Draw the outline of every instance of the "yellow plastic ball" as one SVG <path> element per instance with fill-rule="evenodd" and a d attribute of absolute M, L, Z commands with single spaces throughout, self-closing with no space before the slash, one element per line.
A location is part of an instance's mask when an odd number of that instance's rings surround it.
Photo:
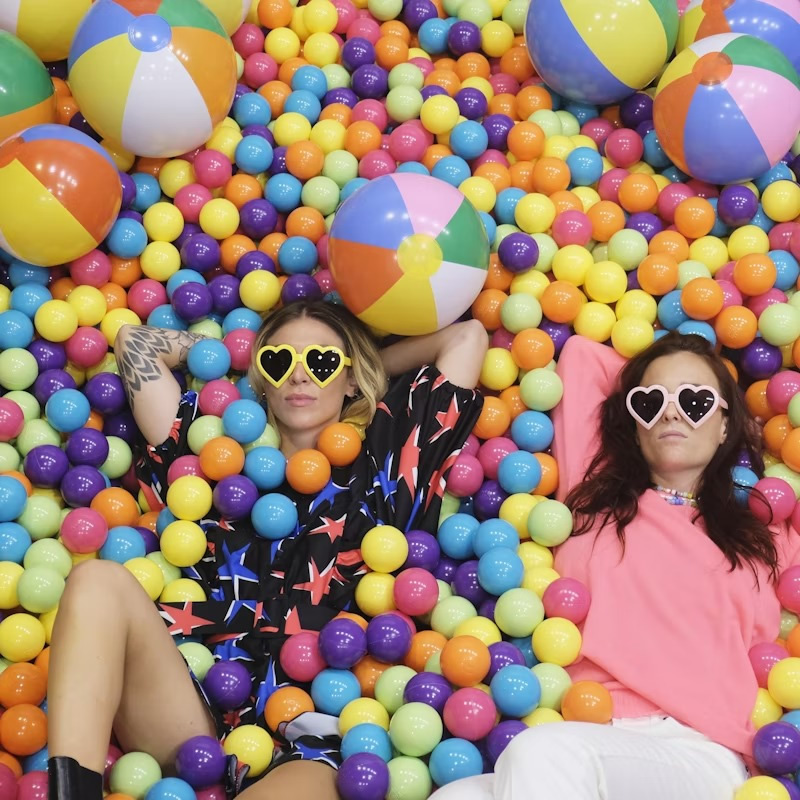
<path fill-rule="evenodd" d="M 768 681 L 768 690 L 773 699 L 785 709 L 800 709 L 800 657 L 790 657 L 778 661 L 769 672 Z"/>
<path fill-rule="evenodd" d="M 147 277 L 160 282 L 165 282 L 181 268 L 180 252 L 172 243 L 164 241 L 153 241 L 147 245 L 140 257 L 140 264 L 143 274 Z M 216 201 L 211 200 L 207 205 Z"/>
<path fill-rule="evenodd" d="M 236 123 L 232 120 L 235 127 L 227 124 L 228 118 L 225 119 L 215 129 L 206 144 L 207 149 L 212 149 L 222 153 L 230 160 L 234 162 L 236 148 L 243 137 Z"/>
<path fill-rule="evenodd" d="M 45 629 L 41 622 L 35 617 L 27 613 L 16 613 L 9 616 L 0 622 L 0 656 L 12 662 L 18 662 L 31 661 L 39 655 L 46 643 Z"/>
<path fill-rule="evenodd" d="M 304 44 L 303 50 L 303 54 L 306 60 L 311 64 L 321 68 L 328 65 L 335 64 L 339 56 L 339 46 L 337 41 L 331 33 L 325 32 L 316 32 L 309 35 Z"/>
<path fill-rule="evenodd" d="M 75 310 L 79 325 L 93 327 L 101 322 L 107 311 L 107 302 L 102 292 L 94 286 L 86 285 L 78 285 L 68 295 L 66 302 Z"/>
<path fill-rule="evenodd" d="M 574 623 L 564 618 L 552 617 L 541 622 L 533 632 L 532 643 L 534 654 L 539 661 L 554 664 L 565 667 L 575 662 L 579 656 L 582 639 L 580 632 Z"/>
<path fill-rule="evenodd" d="M 246 307 L 257 312 L 265 312 L 273 308 L 279 300 L 281 288 L 278 278 L 272 273 L 265 270 L 254 270 L 244 276 L 240 284 L 240 297 Z"/>
<path fill-rule="evenodd" d="M 5 286 L 0 286 L 0 312 L 7 311 L 10 307 L 10 296 L 11 292 L 9 288 Z"/>
<path fill-rule="evenodd" d="M 567 156 L 576 148 L 570 136 L 556 134 L 548 138 L 545 143 L 543 152 L 543 156 L 558 158 L 562 160 L 566 160 Z"/>
<path fill-rule="evenodd" d="M 382 704 L 373 698 L 361 697 L 350 702 L 341 710 L 338 723 L 340 736 L 344 736 L 350 729 L 360 724 L 374 724 L 388 731 L 389 725 L 389 714 Z"/>
<path fill-rule="evenodd" d="M 769 723 L 779 720 L 783 714 L 783 708 L 776 702 L 767 689 L 762 688 L 758 688 L 756 698 L 750 719 L 756 729 L 758 729 Z"/>
<path fill-rule="evenodd" d="M 483 51 L 489 56 L 498 58 L 512 47 L 514 40 L 514 32 L 510 25 L 503 21 L 495 19 L 483 26 L 481 30 L 481 42 Z"/>
<path fill-rule="evenodd" d="M 99 143 L 110 156 L 119 170 L 125 172 L 129 171 L 136 161 L 135 155 L 118 144 L 104 139 Z"/>
<path fill-rule="evenodd" d="M 457 123 L 459 116 L 458 105 L 454 99 L 446 95 L 434 95 L 425 100 L 420 111 L 420 119 L 425 129 L 434 134 L 448 133 Z"/>
<path fill-rule="evenodd" d="M 612 330 L 617 318 L 610 306 L 600 302 L 591 301 L 582 306 L 574 322 L 575 333 L 597 342 L 605 342 L 610 338 Z"/>
<path fill-rule="evenodd" d="M 791 800 L 788 790 L 778 781 L 771 777 L 762 775 L 750 778 L 735 791 L 734 800 Z"/>
<path fill-rule="evenodd" d="M 743 256 L 752 253 L 759 253 L 763 254 L 768 252 L 770 248 L 768 235 L 760 228 L 754 225 L 746 225 L 734 230 L 731 234 L 728 240 L 728 251 L 730 260 L 736 261 Z"/>
<path fill-rule="evenodd" d="M 584 213 L 588 212 L 594 205 L 601 201 L 601 197 L 596 190 L 589 186 L 580 186 L 572 188 L 571 192 L 582 202 Z"/>
<path fill-rule="evenodd" d="M 207 202 L 200 211 L 199 218 L 199 224 L 203 231 L 218 240 L 223 240 L 235 233 L 239 225 L 239 211 L 231 201 L 225 198 L 216 198 Z"/>
<path fill-rule="evenodd" d="M 520 719 L 529 727 L 533 727 L 544 724 L 556 722 L 563 722 L 564 720 L 559 712 L 549 708 L 543 707 L 535 709 L 527 715 Z"/>
<path fill-rule="evenodd" d="M 185 568 L 193 566 L 199 562 L 206 553 L 207 545 L 206 535 L 200 526 L 195 523 L 184 520 L 177 520 L 167 525 L 160 537 L 160 549 L 167 561 L 177 567 Z"/>
<path fill-rule="evenodd" d="M 200 477 L 192 475 L 186 475 L 178 478 L 171 484 L 167 492 L 167 507 L 177 519 L 193 521 L 203 519 L 212 507 L 212 490 L 208 483 Z"/>
<path fill-rule="evenodd" d="M 541 299 L 542 294 L 550 282 L 547 275 L 535 268 L 523 273 L 516 275 L 512 280 L 509 290 L 511 295 L 520 292 L 529 294 L 537 299 Z"/>
<path fill-rule="evenodd" d="M 266 770 L 272 759 L 274 748 L 273 740 L 267 731 L 255 725 L 240 725 L 227 736 L 223 744 L 224 751 L 228 755 L 235 755 L 241 763 L 249 765 L 249 777 L 258 777 Z"/>
<path fill-rule="evenodd" d="M 484 358 L 480 374 L 480 381 L 483 386 L 494 391 L 501 391 L 511 386 L 516 380 L 519 374 L 519 369 L 509 350 L 499 347 L 493 347 L 488 349 Z"/>
<path fill-rule="evenodd" d="M 301 44 L 300 38 L 297 33 L 289 28 L 283 27 L 272 29 L 267 35 L 264 46 L 265 52 L 273 58 L 279 65 L 291 58 L 298 56 L 300 52 Z"/>
<path fill-rule="evenodd" d="M 144 213 L 142 223 L 151 241 L 172 242 L 178 238 L 183 230 L 184 224 L 183 216 L 177 207 L 171 203 L 163 201 L 152 204 Z"/>
<path fill-rule="evenodd" d="M 45 339 L 55 342 L 63 342 L 70 338 L 78 328 L 78 317 L 75 309 L 65 301 L 55 299 L 44 302 L 37 310 L 34 316 L 34 324 L 37 332 Z"/>
<path fill-rule="evenodd" d="M 780 180 L 772 183 L 766 187 L 761 198 L 762 206 L 766 215 L 776 222 L 790 222 L 800 215 L 800 186 L 792 180 Z"/>
<path fill-rule="evenodd" d="M 39 615 L 39 620 L 44 628 L 46 644 L 50 644 L 52 638 L 52 634 L 58 610 L 58 605 L 56 607 Z M 94 556 L 96 559 L 96 553 L 92 554 L 83 554 L 87 556 Z M 72 554 L 74 556 L 79 554 Z"/>
<path fill-rule="evenodd" d="M 366 565 L 375 572 L 390 573 L 400 568 L 408 557 L 408 543 L 403 532 L 394 526 L 386 525 L 380 525 L 374 527 L 366 533 L 361 544 L 361 554 Z"/>
<path fill-rule="evenodd" d="M 461 622 L 456 628 L 454 632 L 454 637 L 459 636 L 472 636 L 484 643 L 487 647 L 502 640 L 502 635 L 500 630 L 494 622 L 486 617 L 476 616 Z"/>
<path fill-rule="evenodd" d="M 357 584 L 355 595 L 356 604 L 362 612 L 368 616 L 372 617 L 395 609 L 393 594 L 395 578 L 391 575 L 379 572 L 372 572 L 363 576 Z"/>
<path fill-rule="evenodd" d="M 705 236 L 697 239 L 692 242 L 689 248 L 689 259 L 697 261 L 704 264 L 713 275 L 723 266 L 728 262 L 728 249 L 726 245 L 720 238 L 713 236 Z"/>
<path fill-rule="evenodd" d="M 613 310 L 618 320 L 627 317 L 638 317 L 644 319 L 650 324 L 654 323 L 657 315 L 657 304 L 654 298 L 645 291 L 638 289 L 627 291 L 617 302 Z"/>
<path fill-rule="evenodd" d="M 113 346 L 117 333 L 122 326 L 128 324 L 137 325 L 141 324 L 141 320 L 131 309 L 124 308 L 110 310 L 104 317 L 100 325 L 100 329 L 111 347 Z"/>
<path fill-rule="evenodd" d="M 588 270 L 594 263 L 591 253 L 584 247 L 577 245 L 566 245 L 558 250 L 553 258 L 552 269 L 554 276 L 557 280 L 565 281 L 576 286 L 583 286 Z"/>
<path fill-rule="evenodd" d="M 515 493 L 506 498 L 501 505 L 498 514 L 499 518 L 507 522 L 513 526 L 522 540 L 531 539 L 527 529 L 527 519 L 531 510 L 540 500 L 535 496 L 529 494 L 519 493 Z"/>
<path fill-rule="evenodd" d="M 133 575 L 148 595 L 152 601 L 156 601 L 163 592 L 165 584 L 163 573 L 155 563 L 145 557 L 137 557 L 127 561 L 124 565 Z"/>
<path fill-rule="evenodd" d="M 545 591 L 552 582 L 560 578 L 560 574 L 551 567 L 545 566 L 535 566 L 526 570 L 523 576 L 522 588 L 529 589 L 538 595 L 541 600 Z"/>
<path fill-rule="evenodd" d="M 311 34 L 320 32 L 331 33 L 336 27 L 338 20 L 338 14 L 335 6 L 328 0 L 312 0 L 305 7 L 304 20 L 307 27 Z"/>
<path fill-rule="evenodd" d="M 627 275 L 622 266 L 612 261 L 602 261 L 592 265 L 587 271 L 584 286 L 586 292 L 590 299 L 603 303 L 613 303 L 620 299 L 627 289 Z"/>
<path fill-rule="evenodd" d="M 598 151 L 598 146 L 596 142 L 587 135 L 577 134 L 569 137 L 574 149 L 581 147 L 587 147 L 596 151 Z M 665 178 L 665 185 L 669 185 L 669 181 Z"/>
<path fill-rule="evenodd" d="M 611 338 L 612 344 L 615 350 L 626 358 L 630 358 L 642 351 L 652 343 L 654 338 L 653 326 L 646 320 L 639 317 L 626 317 L 617 321 L 612 329 Z"/>
<path fill-rule="evenodd" d="M 183 159 L 176 158 L 168 161 L 162 166 L 158 176 L 159 183 L 163 193 L 169 197 L 174 198 L 179 190 L 195 181 L 195 175 L 193 165 L 189 162 Z"/>
<path fill-rule="evenodd" d="M 19 564 L 9 561 L 0 562 L 0 609 L 5 610 L 9 610 L 17 607 L 19 603 L 17 588 L 19 580 L 25 569 Z"/>
<path fill-rule="evenodd" d="M 461 88 L 473 88 L 482 92 L 489 102 L 494 96 L 494 90 L 490 82 L 485 78 L 473 75 L 462 81 Z"/>
<path fill-rule="evenodd" d="M 161 602 L 170 603 L 198 602 L 202 602 L 207 599 L 206 595 L 201 585 L 195 581 L 187 578 L 180 578 L 167 583 L 159 599 Z"/>
<path fill-rule="evenodd" d="M 273 133 L 276 143 L 281 146 L 287 146 L 300 141 L 305 141 L 309 139 L 311 131 L 311 124 L 307 118 L 298 112 L 287 112 L 280 115 L 276 120 L 273 129 Z"/>
<path fill-rule="evenodd" d="M 555 206 L 548 196 L 540 193 L 529 193 L 520 199 L 515 208 L 514 216 L 516 224 L 526 233 L 543 233 L 549 230 L 556 215 L 556 210 Z"/>
<path fill-rule="evenodd" d="M 552 550 L 531 540 L 520 543 L 517 553 L 521 560 L 526 571 L 533 568 L 540 567 L 552 567 L 554 562 L 554 558 Z"/>
<path fill-rule="evenodd" d="M 312 128 L 308 138 L 319 147 L 325 155 L 335 151 L 345 149 L 346 129 L 339 121 L 331 119 L 319 120 Z"/>
<path fill-rule="evenodd" d="M 497 194 L 494 186 L 488 179 L 478 176 L 473 176 L 466 179 L 459 185 L 459 189 L 478 211 L 482 211 L 487 213 L 491 212 L 495 205 Z"/>

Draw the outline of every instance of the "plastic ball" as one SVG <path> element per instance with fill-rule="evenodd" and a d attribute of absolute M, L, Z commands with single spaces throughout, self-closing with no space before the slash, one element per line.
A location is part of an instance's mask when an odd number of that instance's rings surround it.
<path fill-rule="evenodd" d="M 271 762 L 274 749 L 274 745 L 272 739 L 267 731 L 255 725 L 240 725 L 227 736 L 222 744 L 226 755 L 235 755 L 240 763 L 247 764 L 250 769 L 249 774 L 253 777 L 258 777 L 264 772 Z"/>
<path fill-rule="evenodd" d="M 338 791 L 343 800 L 381 800 L 385 797 L 389 787 L 389 771 L 386 761 L 376 754 L 367 752 L 363 752 L 349 756 L 342 764 L 337 771 L 336 782 Z"/>
<path fill-rule="evenodd" d="M 402 566 L 408 556 L 408 544 L 402 531 L 389 525 L 382 525 L 371 529 L 364 537 L 361 544 L 362 557 L 369 568 L 375 571 L 387 573 L 395 571 Z"/>
<path fill-rule="evenodd" d="M 202 788 L 218 782 L 222 779 L 225 769 L 226 760 L 224 750 L 217 740 L 209 736 L 195 736 L 183 743 L 177 753 L 175 763 L 177 774 L 193 788 Z"/>
<path fill-rule="evenodd" d="M 392 745 L 403 755 L 415 757 L 421 757 L 429 754 L 441 740 L 443 732 L 442 719 L 434 708 L 421 702 L 409 702 L 399 708 L 392 717 L 389 730 Z"/>
<path fill-rule="evenodd" d="M 144 798 L 151 787 L 161 780 L 162 776 L 161 770 L 155 759 L 143 752 L 131 752 L 120 757 L 114 764 L 111 770 L 109 782 L 111 791 L 137 798 Z"/>

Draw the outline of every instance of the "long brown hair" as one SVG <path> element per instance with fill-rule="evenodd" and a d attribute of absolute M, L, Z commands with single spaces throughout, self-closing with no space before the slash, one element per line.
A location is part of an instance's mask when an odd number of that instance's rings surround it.
<path fill-rule="evenodd" d="M 631 523 L 637 514 L 639 497 L 650 487 L 650 470 L 636 442 L 636 424 L 626 407 L 626 397 L 631 388 L 640 385 L 647 367 L 656 359 L 676 353 L 691 353 L 702 358 L 716 375 L 722 397 L 728 402 L 726 438 L 702 473 L 697 490 L 698 513 L 694 518 L 702 517 L 709 537 L 725 555 L 733 570 L 745 563 L 750 565 L 757 577 L 756 564 L 767 566 L 773 581 L 777 572 L 777 553 L 771 531 L 751 511 L 735 499 L 732 470 L 744 450 L 758 475 L 762 474 L 758 437 L 737 384 L 723 361 L 703 337 L 670 332 L 627 363 L 621 371 L 615 391 L 603 402 L 601 409 L 599 449 L 588 466 L 585 479 L 570 491 L 565 501 L 572 511 L 576 522 L 573 535 L 580 535 L 613 523 L 624 552 L 626 526 Z"/>

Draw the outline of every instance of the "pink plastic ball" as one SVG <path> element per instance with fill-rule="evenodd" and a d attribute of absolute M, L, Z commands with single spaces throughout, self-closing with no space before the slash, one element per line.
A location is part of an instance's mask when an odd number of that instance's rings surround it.
<path fill-rule="evenodd" d="M 612 122 L 602 117 L 597 117 L 587 121 L 581 128 L 581 134 L 589 137 L 598 145 L 605 141 L 608 137 L 615 129 Z"/>
<path fill-rule="evenodd" d="M 494 331 L 491 338 L 491 347 L 496 347 L 503 348 L 507 350 L 511 349 L 515 336 L 515 335 L 510 332 L 501 326 L 501 327 Z"/>
<path fill-rule="evenodd" d="M 621 183 L 628 175 L 628 171 L 620 168 L 612 168 L 602 175 L 597 184 L 597 190 L 602 200 L 606 200 L 614 202 L 618 202 L 618 194 Z"/>
<path fill-rule="evenodd" d="M 498 471 L 499 465 L 503 458 L 510 453 L 518 450 L 517 446 L 510 438 L 504 437 L 492 437 L 484 442 L 481 446 L 478 455 L 478 459 L 482 467 L 486 478 L 492 480 L 496 480 Z"/>
<path fill-rule="evenodd" d="M 313 275 L 323 293 L 327 293 L 335 289 L 335 283 L 331 271 L 326 268 L 319 271 Z"/>
<path fill-rule="evenodd" d="M 788 370 L 777 373 L 768 380 L 766 391 L 766 397 L 769 404 L 777 414 L 783 414 L 787 412 L 789 403 L 793 396 L 800 391 L 800 373 Z"/>
<path fill-rule="evenodd" d="M 349 27 L 357 17 L 357 10 L 354 4 L 348 0 L 333 0 L 333 4 L 336 9 L 338 17 L 337 23 L 334 29 L 335 33 L 342 35 L 346 33 Z"/>
<path fill-rule="evenodd" d="M 404 123 L 395 128 L 389 136 L 389 154 L 399 163 L 410 161 L 421 161 L 428 146 L 424 133 L 417 127 Z"/>
<path fill-rule="evenodd" d="M 0 398 L 0 442 L 7 442 L 17 437 L 21 432 L 25 422 L 23 411 L 19 405 L 11 400 L 4 398 Z"/>
<path fill-rule="evenodd" d="M 231 357 L 231 365 L 234 370 L 243 371 L 247 370 L 250 363 L 252 347 L 256 337 L 256 331 L 245 329 L 237 329 L 229 332 L 223 339 L 223 343 L 227 349 Z"/>
<path fill-rule="evenodd" d="M 204 479 L 206 478 L 200 466 L 199 456 L 189 454 L 179 457 L 172 462 L 168 469 L 167 478 L 169 485 L 179 478 L 187 475 L 200 477 Z"/>
<path fill-rule="evenodd" d="M 105 762 L 104 773 L 104 782 L 107 789 L 109 785 L 111 771 L 114 765 L 121 758 L 123 754 L 122 750 L 113 744 L 109 744 L 109 746 Z"/>
<path fill-rule="evenodd" d="M 381 149 L 388 152 L 389 150 L 389 134 L 383 133 L 381 136 Z"/>
<path fill-rule="evenodd" d="M 763 495 L 767 502 L 768 509 L 757 493 L 751 492 L 749 496 L 749 506 L 751 510 L 761 521 L 766 523 L 770 522 L 769 510 L 771 513 L 771 522 L 778 523 L 785 521 L 792 515 L 797 501 L 792 487 L 783 479 L 772 477 L 766 477 L 761 479 L 755 484 L 755 488 Z"/>
<path fill-rule="evenodd" d="M 471 162 L 473 171 L 483 164 L 488 163 L 497 163 L 508 168 L 509 162 L 505 155 L 499 151 L 494 149 L 487 149 L 487 150 Z"/>
<path fill-rule="evenodd" d="M 461 451 L 464 454 L 475 456 L 477 457 L 480 446 L 480 442 L 478 438 L 475 434 L 470 433 Z"/>
<path fill-rule="evenodd" d="M 417 632 L 417 628 L 415 623 L 413 619 L 406 613 L 397 609 L 393 609 L 390 613 L 402 619 L 406 622 L 412 636 Z"/>
<path fill-rule="evenodd" d="M 252 54 L 263 51 L 265 35 L 259 26 L 252 23 L 245 23 L 239 27 L 237 31 L 232 35 L 231 39 L 235 49 L 241 57 L 245 59 Z"/>
<path fill-rule="evenodd" d="M 104 544 L 108 535 L 108 524 L 100 513 L 92 509 L 86 508 L 78 508 L 69 512 L 65 517 L 61 525 L 60 533 L 63 544 L 72 553 L 84 554 L 97 552 Z"/>
<path fill-rule="evenodd" d="M 474 494 L 482 485 L 484 478 L 483 468 L 477 458 L 470 455 L 466 455 L 462 452 L 456 459 L 452 466 L 447 482 L 447 491 L 458 498 L 468 497 Z"/>
<path fill-rule="evenodd" d="M 150 278 L 144 278 L 136 281 L 129 289 L 127 296 L 128 307 L 141 319 L 146 319 L 155 308 L 168 302 L 166 287 L 158 281 Z"/>
<path fill-rule="evenodd" d="M 795 228 L 790 240 L 790 244 L 789 249 L 791 253 L 796 259 L 800 260 L 800 223 Z"/>
<path fill-rule="evenodd" d="M 254 89 L 258 89 L 265 84 L 276 79 L 278 75 L 278 65 L 274 58 L 266 53 L 262 52 L 257 52 L 248 56 L 244 63 L 243 78 L 246 85 Z"/>
<path fill-rule="evenodd" d="M 684 184 L 675 183 L 663 188 L 659 193 L 656 205 L 659 216 L 666 222 L 670 224 L 674 223 L 674 217 L 676 208 L 682 201 L 691 197 L 695 196 L 694 190 Z"/>
<path fill-rule="evenodd" d="M 706 182 L 696 179 L 687 180 L 687 186 L 693 190 L 696 196 L 706 199 L 714 198 L 719 196 L 719 189 L 715 186 Z"/>
<path fill-rule="evenodd" d="M 800 612 L 800 565 L 795 565 L 787 569 L 780 575 L 776 589 L 776 593 L 781 606 L 794 613 Z"/>
<path fill-rule="evenodd" d="M 381 150 L 375 150 L 366 153 L 359 163 L 359 176 L 371 180 L 395 172 L 397 166 L 395 161 L 388 152 Z"/>
<path fill-rule="evenodd" d="M 489 82 L 495 94 L 509 94 L 516 95 L 520 87 L 519 83 L 512 75 L 505 73 L 495 73 L 489 78 Z"/>
<path fill-rule="evenodd" d="M 15 776 L 11 769 L 4 764 L 0 765 L 0 800 L 17 800 L 17 781 Z"/>
<path fill-rule="evenodd" d="M 751 297 L 744 304 L 759 318 L 761 313 L 768 307 L 774 304 L 781 303 L 785 303 L 789 300 L 784 292 L 775 288 L 773 288 L 762 294 Z"/>
<path fill-rule="evenodd" d="M 421 616 L 432 610 L 438 601 L 439 590 L 437 581 L 433 574 L 426 570 L 419 568 L 411 568 L 401 571 L 397 576 L 393 587 L 394 599 L 397 609 L 411 616 Z"/>
<path fill-rule="evenodd" d="M 759 687 L 763 688 L 767 688 L 768 675 L 772 667 L 779 661 L 787 657 L 788 654 L 785 648 L 778 644 L 773 642 L 762 642 L 751 647 L 748 654 L 753 670 L 756 676 Z"/>
<path fill-rule="evenodd" d="M 800 223 L 790 222 L 783 222 L 777 224 L 771 228 L 768 235 L 770 250 L 789 250 L 791 238 L 795 230 L 800 229 Z"/>
<path fill-rule="evenodd" d="M 194 164 L 196 157 L 204 148 L 203 147 L 199 147 L 192 150 L 186 152 L 180 155 L 179 158 L 188 162 Z"/>
<path fill-rule="evenodd" d="M 366 16 L 358 15 L 356 19 L 348 26 L 346 33 L 346 38 L 349 39 L 356 37 L 364 38 L 371 42 L 373 45 L 377 42 L 381 35 L 380 27 L 376 21 L 369 16 L 369 11 Z"/>
<path fill-rule="evenodd" d="M 422 72 L 425 79 L 434 69 L 434 63 L 429 59 L 421 57 L 416 57 L 409 59 L 408 63 L 418 67 Z"/>
<path fill-rule="evenodd" d="M 587 215 L 581 211 L 575 210 L 568 210 L 557 215 L 552 224 L 552 236 L 558 246 L 563 247 L 567 245 L 573 245 L 586 246 L 591 239 L 592 233 L 592 224 Z"/>
<path fill-rule="evenodd" d="M 735 305 L 741 305 L 743 301 L 743 296 L 735 284 L 728 280 L 718 279 L 719 285 L 723 292 L 723 308 Z"/>
<path fill-rule="evenodd" d="M 291 635 L 282 646 L 280 653 L 280 664 L 286 674 L 290 679 L 304 683 L 311 682 L 326 666 L 319 649 L 317 633 L 305 631 Z"/>
<path fill-rule="evenodd" d="M 185 222 L 190 223 L 198 223 L 200 212 L 204 205 L 212 199 L 211 191 L 206 187 L 198 183 L 193 183 L 179 189 L 174 198 L 174 204 L 182 214 Z"/>
<path fill-rule="evenodd" d="M 557 579 L 548 585 L 542 597 L 545 612 L 548 617 L 564 617 L 577 625 L 584 621 L 591 603 L 591 596 L 587 587 L 581 582 L 575 579 L 566 577 Z"/>
<path fill-rule="evenodd" d="M 800 501 L 798 501 L 795 506 L 792 513 L 791 520 L 791 525 L 796 531 L 800 531 Z"/>
<path fill-rule="evenodd" d="M 352 122 L 361 121 L 368 121 L 374 123 L 382 132 L 387 127 L 388 121 L 388 114 L 384 106 L 379 100 L 373 99 L 366 99 L 358 101 L 352 111 L 351 118 Z"/>
<path fill-rule="evenodd" d="M 89 285 L 99 288 L 110 280 L 111 272 L 111 265 L 109 257 L 104 253 L 96 249 L 70 263 L 70 276 L 76 285 Z"/>
<path fill-rule="evenodd" d="M 17 796 L 16 800 L 48 800 L 48 776 L 47 772 L 38 770 L 27 773 L 20 777 L 17 783 Z"/>
<path fill-rule="evenodd" d="M 733 273 L 736 261 L 729 261 L 717 270 L 714 276 L 715 279 L 721 282 L 725 281 L 729 282 L 733 282 Z"/>
<path fill-rule="evenodd" d="M 216 785 L 200 790 L 196 790 L 196 800 L 225 800 L 228 796 L 223 785 Z"/>
<path fill-rule="evenodd" d="M 240 399 L 240 392 L 233 383 L 224 379 L 216 379 L 208 382 L 201 388 L 198 398 L 198 402 L 201 413 L 205 415 L 209 414 L 220 417 L 229 404 L 235 400 Z"/>
<path fill-rule="evenodd" d="M 316 246 L 319 264 L 322 269 L 315 272 L 315 277 L 323 269 L 327 270 L 329 265 L 328 252 L 328 245 L 329 237 L 327 233 L 324 233 L 317 242 Z"/>
<path fill-rule="evenodd" d="M 81 369 L 87 369 L 99 363 L 108 352 L 108 343 L 104 335 L 96 328 L 84 326 L 78 328 L 74 334 L 65 342 L 65 352 L 68 360 Z"/>
<path fill-rule="evenodd" d="M 209 189 L 220 188 L 232 177 L 232 165 L 230 160 L 221 152 L 212 149 L 208 149 L 200 152 L 195 159 L 194 164 L 195 174 L 199 183 Z"/>
<path fill-rule="evenodd" d="M 495 725 L 496 707 L 491 697 L 481 690 L 476 688 L 462 688 L 453 693 L 446 701 L 443 711 L 443 720 L 448 730 L 453 736 L 466 739 L 470 741 L 477 741 L 487 735 Z"/>
<path fill-rule="evenodd" d="M 605 155 L 615 166 L 626 168 L 631 167 L 639 161 L 643 154 L 643 142 L 641 136 L 633 130 L 627 129 L 618 129 L 610 134 L 605 143 Z"/>

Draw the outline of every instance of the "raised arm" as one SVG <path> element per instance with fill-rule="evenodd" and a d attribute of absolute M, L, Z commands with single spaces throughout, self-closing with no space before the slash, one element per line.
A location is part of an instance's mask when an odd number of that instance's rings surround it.
<path fill-rule="evenodd" d="M 184 365 L 192 344 L 206 337 L 182 331 L 135 325 L 125 325 L 119 330 L 114 346 L 116 359 L 134 417 L 140 430 L 148 442 L 153 445 L 161 444 L 168 436 L 180 401 L 180 387 L 170 370 Z"/>
<path fill-rule="evenodd" d="M 477 384 L 488 345 L 488 337 L 482 324 L 475 319 L 459 323 L 455 323 L 433 334 L 407 338 L 383 349 L 381 355 L 385 370 L 389 376 L 399 375 L 413 368 L 426 364 L 434 364 L 451 384 L 471 389 Z"/>

